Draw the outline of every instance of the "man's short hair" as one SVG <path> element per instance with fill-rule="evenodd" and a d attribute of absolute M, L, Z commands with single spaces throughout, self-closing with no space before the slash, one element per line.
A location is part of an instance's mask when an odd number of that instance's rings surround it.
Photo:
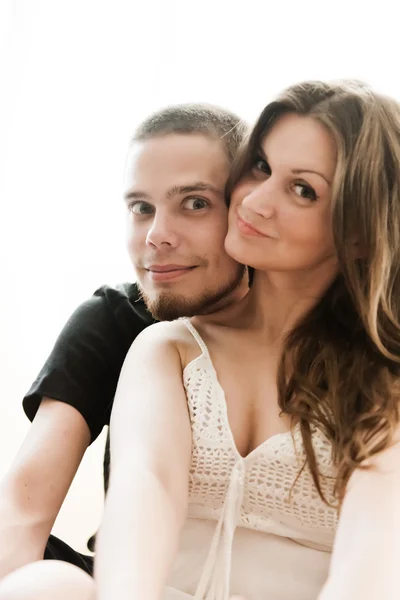
<path fill-rule="evenodd" d="M 150 115 L 136 130 L 132 138 L 131 143 L 169 134 L 193 134 L 200 133 L 221 140 L 228 157 L 231 162 L 235 156 L 239 147 L 243 141 L 248 129 L 247 124 L 235 114 L 225 109 L 209 104 L 181 104 L 167 107 Z"/>

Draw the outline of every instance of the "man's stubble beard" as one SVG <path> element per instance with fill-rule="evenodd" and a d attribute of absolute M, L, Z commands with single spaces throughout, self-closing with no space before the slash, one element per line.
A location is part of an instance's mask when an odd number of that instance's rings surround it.
<path fill-rule="evenodd" d="M 183 294 L 176 294 L 167 291 L 161 292 L 153 297 L 147 294 L 144 288 L 137 282 L 141 296 L 153 318 L 159 321 L 172 321 L 182 317 L 189 317 L 211 313 L 223 299 L 234 292 L 240 286 L 246 271 L 246 267 L 240 265 L 235 279 L 213 290 L 206 290 L 198 296 L 193 298 L 188 298 Z"/>

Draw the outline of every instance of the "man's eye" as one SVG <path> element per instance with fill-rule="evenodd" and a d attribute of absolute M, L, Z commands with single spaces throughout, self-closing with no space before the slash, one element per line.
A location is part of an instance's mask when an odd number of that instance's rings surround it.
<path fill-rule="evenodd" d="M 145 215 L 152 214 L 153 210 L 153 206 L 150 204 L 146 202 L 142 201 L 135 201 L 129 205 L 129 211 L 133 213 L 134 214 L 141 215 Z"/>
<path fill-rule="evenodd" d="M 301 183 L 297 183 L 298 184 L 295 184 L 293 190 L 294 188 L 295 193 L 302 198 L 307 199 L 313 201 L 317 200 L 317 196 L 314 190 L 309 186 Z"/>
<path fill-rule="evenodd" d="M 271 170 L 269 165 L 265 160 L 261 158 L 257 158 L 254 163 L 253 165 L 253 169 L 257 171 L 260 171 L 268 175 L 271 175 Z"/>
<path fill-rule="evenodd" d="M 197 211 L 206 208 L 209 204 L 205 199 L 201 198 L 193 197 L 195 198 L 188 198 L 184 201 L 183 205 L 185 209 Z"/>

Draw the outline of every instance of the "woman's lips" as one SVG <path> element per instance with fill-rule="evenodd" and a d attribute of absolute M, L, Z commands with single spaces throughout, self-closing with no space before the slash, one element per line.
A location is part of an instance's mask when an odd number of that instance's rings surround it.
<path fill-rule="evenodd" d="M 239 230 L 243 235 L 261 237 L 271 237 L 263 233 L 258 230 L 245 220 L 238 215 L 237 221 Z"/>

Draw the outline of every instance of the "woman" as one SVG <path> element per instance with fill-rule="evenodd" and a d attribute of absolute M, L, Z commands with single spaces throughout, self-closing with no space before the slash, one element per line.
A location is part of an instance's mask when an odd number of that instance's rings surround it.
<path fill-rule="evenodd" d="M 400 559 L 399 538 L 400 463 L 399 412 L 400 114 L 400 106 L 357 83 L 326 84 L 313 82 L 292 87 L 264 110 L 232 175 L 227 251 L 237 260 L 252 267 L 252 287 L 243 301 L 215 314 L 151 326 L 133 344 L 121 374 L 112 421 L 112 478 L 97 549 L 97 598 L 191 598 L 224 599 L 238 593 L 250 599 L 287 600 L 367 600 L 399 598 L 400 590 L 396 569 Z M 141 388 L 141 398 L 133 398 L 131 390 Z"/>
<path fill-rule="evenodd" d="M 399 559 L 400 521 L 395 508 L 399 496 L 400 452 L 398 444 L 400 336 L 399 316 L 400 214 L 400 107 L 357 83 L 337 84 L 309 83 L 292 87 L 264 110 L 233 173 L 227 251 L 237 260 L 255 269 L 251 291 L 241 302 L 215 314 L 156 326 L 145 332 L 131 350 L 121 375 L 112 429 L 114 474 L 98 550 L 99 598 L 127 598 L 134 592 L 145 598 L 162 598 L 165 581 L 169 586 L 167 596 L 224 599 L 232 592 L 252 598 L 279 600 L 399 598 L 400 590 L 394 565 Z M 125 498 L 121 495 L 128 470 L 136 474 L 130 481 Z M 143 389 L 141 401 L 133 402 L 130 389 Z M 329 576 L 330 555 L 336 532 L 337 539 Z M 123 543 L 125 530 L 137 533 Z"/>

